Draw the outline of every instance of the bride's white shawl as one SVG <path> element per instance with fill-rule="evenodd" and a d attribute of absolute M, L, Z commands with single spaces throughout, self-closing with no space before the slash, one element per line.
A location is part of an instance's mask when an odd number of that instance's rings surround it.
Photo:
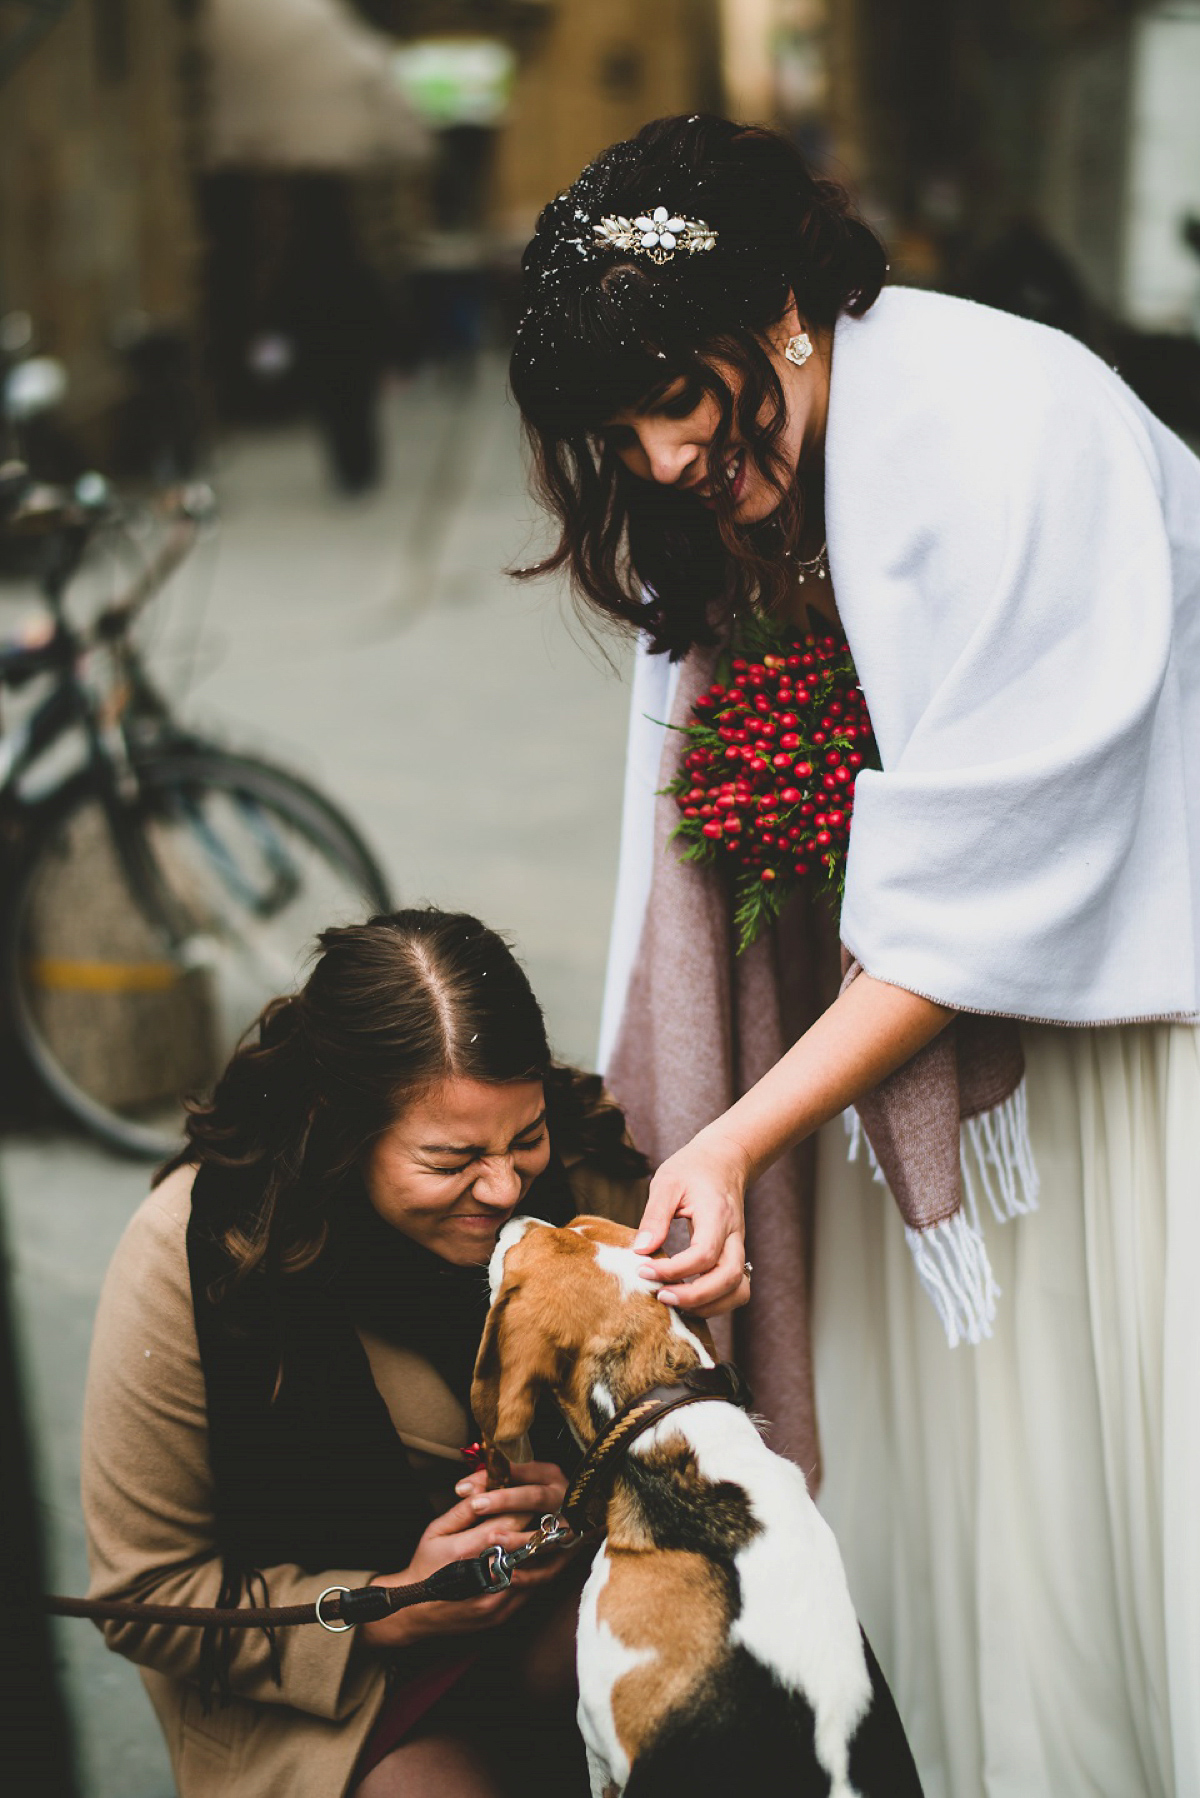
<path fill-rule="evenodd" d="M 879 742 L 883 769 L 859 774 L 841 936 L 868 973 L 961 1010 L 1079 1024 L 1200 1015 L 1200 463 L 1095 356 L 1062 334 L 961 300 L 893 287 L 862 320 L 842 319 L 836 329 L 826 451 L 826 513 L 832 582 Z M 663 658 L 640 656 L 635 684 L 621 861 L 601 1056 L 615 1035 L 649 890 L 653 803 L 663 736 L 647 719 L 668 717 L 672 684 Z"/>
<path fill-rule="evenodd" d="M 859 776 L 842 920 L 842 938 L 870 973 L 959 1009 L 1078 1024 L 1197 1015 L 1200 1001 L 1200 463 L 1099 360 L 1066 336 L 970 303 L 908 290 L 887 290 L 863 321 L 843 320 L 836 333 L 828 429 L 826 511 L 833 585 L 881 749 L 882 771 Z"/>

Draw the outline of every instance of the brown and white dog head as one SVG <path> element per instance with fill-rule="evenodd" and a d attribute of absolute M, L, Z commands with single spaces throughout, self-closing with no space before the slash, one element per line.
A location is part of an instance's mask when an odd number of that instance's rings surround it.
<path fill-rule="evenodd" d="M 707 1327 L 660 1303 L 638 1270 L 646 1258 L 631 1251 L 636 1231 L 602 1218 L 582 1215 L 561 1229 L 527 1217 L 513 1220 L 500 1233 L 489 1267 L 491 1303 L 475 1368 L 471 1406 L 488 1448 L 492 1478 L 503 1477 L 501 1450 L 518 1442 L 528 1432 L 539 1395 L 551 1394 L 581 1444 L 587 1446 L 622 1405 L 653 1384 L 674 1382 L 685 1369 L 714 1363 Z"/>

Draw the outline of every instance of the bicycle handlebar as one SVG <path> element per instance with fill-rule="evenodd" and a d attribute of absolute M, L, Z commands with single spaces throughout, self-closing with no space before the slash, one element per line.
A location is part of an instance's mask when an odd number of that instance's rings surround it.
<path fill-rule="evenodd" d="M 122 515 L 122 505 L 111 497 L 107 482 L 100 475 L 84 476 L 74 489 L 34 482 L 23 464 L 5 463 L 0 470 L 0 522 L 0 535 L 39 536 L 82 532 L 85 536 Z M 212 490 L 206 483 L 192 483 L 167 490 L 156 502 L 156 508 L 169 517 L 191 520 L 197 526 L 212 517 L 217 506 Z M 88 482 L 95 482 L 95 497 L 84 494 Z"/>
<path fill-rule="evenodd" d="M 125 635 L 138 612 L 153 598 L 187 556 L 202 526 L 215 512 L 215 498 L 208 485 L 197 483 L 171 490 L 160 502 L 160 507 L 171 519 L 166 537 L 146 567 L 118 599 L 100 611 L 82 638 L 67 632 L 59 614 L 59 592 L 46 590 L 60 626 L 44 644 L 0 647 L 0 684 L 16 688 L 38 673 L 62 663 L 64 641 L 69 640 L 76 649 L 91 643 L 112 643 Z M 59 537 L 68 545 L 81 546 L 100 525 L 121 514 L 113 502 L 88 503 L 68 489 L 30 483 L 23 469 L 17 501 L 0 520 L 0 535 Z M 77 565 L 75 553 L 68 549 L 71 571 Z M 19 490 L 13 464 L 12 490 Z M 0 469 L 0 487 L 8 466 Z"/>
<path fill-rule="evenodd" d="M 25 538 L 50 536 L 56 533 L 93 528 L 105 518 L 103 509 L 82 505 L 70 489 L 34 481 L 25 470 L 17 472 L 18 465 L 10 465 L 12 469 L 0 530 L 5 535 Z"/>
<path fill-rule="evenodd" d="M 63 659 L 61 636 L 57 633 L 43 641 L 32 644 L 10 644 L 0 647 L 0 684 L 16 690 L 39 674 L 60 666 Z"/>
<path fill-rule="evenodd" d="M 9 460 L 0 464 L 0 520 L 7 520 L 22 504 L 32 483 L 31 475 L 26 464 L 18 460 Z"/>

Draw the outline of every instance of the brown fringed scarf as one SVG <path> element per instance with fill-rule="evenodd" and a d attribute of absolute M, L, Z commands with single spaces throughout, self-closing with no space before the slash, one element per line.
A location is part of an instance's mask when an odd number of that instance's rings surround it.
<path fill-rule="evenodd" d="M 655 1165 L 680 1148 L 767 1072 L 837 993 L 835 928 L 820 903 L 797 897 L 771 931 L 737 957 L 728 892 L 718 871 L 682 862 L 669 840 L 678 815 L 673 801 L 659 797 L 655 809 L 654 875 L 619 1030 L 606 1072 L 609 1087 L 625 1111 L 633 1138 Z M 1022 1051 L 1015 1021 L 960 1014 L 943 1033 L 849 1112 L 852 1157 L 864 1136 L 878 1178 L 888 1185 L 901 1212 L 919 1276 L 940 1312 L 950 1343 L 989 1335 L 997 1291 L 977 1222 L 980 1189 L 999 1219 L 1028 1210 L 1036 1203 L 1036 1180 L 1025 1125 Z M 753 1303 L 723 1324 L 722 1352 L 734 1351 L 772 1428 L 771 1443 L 801 1466 L 814 1490 L 821 1476 L 808 1313 L 817 1144 L 809 1140 L 770 1168 L 747 1195 L 747 1251 L 755 1266 Z M 670 723 L 687 725 L 694 699 L 714 678 L 718 651 L 693 651 L 681 670 Z M 688 743 L 676 729 L 667 734 L 658 786 L 667 786 Z M 843 986 L 862 971 L 842 950 Z"/>

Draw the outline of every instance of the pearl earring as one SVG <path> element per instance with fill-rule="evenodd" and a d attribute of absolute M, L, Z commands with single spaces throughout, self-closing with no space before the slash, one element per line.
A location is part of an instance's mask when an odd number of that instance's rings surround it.
<path fill-rule="evenodd" d="M 784 357 L 795 366 L 802 367 L 813 353 L 813 343 L 807 331 L 802 331 L 788 339 L 784 349 Z"/>

